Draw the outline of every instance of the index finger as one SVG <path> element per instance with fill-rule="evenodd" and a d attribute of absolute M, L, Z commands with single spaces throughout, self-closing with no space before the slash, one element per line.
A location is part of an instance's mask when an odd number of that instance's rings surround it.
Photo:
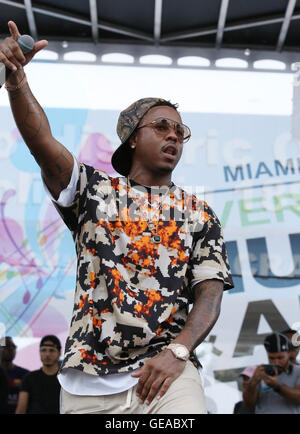
<path fill-rule="evenodd" d="M 12 38 L 16 40 L 16 42 L 21 35 L 16 24 L 12 21 L 10 21 L 9 20 L 8 25 Z"/>

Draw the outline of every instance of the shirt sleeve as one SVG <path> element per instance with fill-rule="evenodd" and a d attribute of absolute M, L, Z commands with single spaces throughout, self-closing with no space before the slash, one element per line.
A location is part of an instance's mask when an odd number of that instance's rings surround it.
<path fill-rule="evenodd" d="M 70 230 L 72 234 L 74 240 L 80 230 L 84 216 L 84 214 L 79 210 L 84 210 L 87 198 L 87 191 L 89 187 L 89 182 L 91 177 L 94 172 L 94 168 L 78 162 L 74 158 L 74 166 L 77 166 L 78 175 L 76 185 L 74 190 L 74 185 L 69 189 L 68 193 L 64 196 L 62 201 L 63 205 L 61 203 L 61 194 L 57 201 L 52 201 L 55 207 L 66 225 Z"/>
<path fill-rule="evenodd" d="M 234 287 L 224 240 L 222 227 L 217 217 L 211 208 L 205 204 L 203 213 L 205 217 L 205 223 L 200 225 L 201 229 L 199 232 L 195 232 L 194 236 L 193 249 L 190 260 L 189 267 L 190 268 L 189 277 L 190 283 L 192 287 L 200 281 L 215 279 L 223 281 L 224 285 L 224 290 L 232 289 Z"/>
<path fill-rule="evenodd" d="M 99 186 L 102 182 L 105 186 L 109 181 L 109 176 L 104 172 L 97 170 L 92 167 L 85 164 L 74 159 L 78 169 L 78 177 L 74 194 L 74 190 L 69 198 L 68 197 L 67 206 L 60 204 L 61 195 L 58 200 L 52 202 L 66 225 L 70 230 L 75 243 L 81 230 L 85 220 L 87 212 L 87 208 L 97 207 L 100 200 L 106 196 Z"/>

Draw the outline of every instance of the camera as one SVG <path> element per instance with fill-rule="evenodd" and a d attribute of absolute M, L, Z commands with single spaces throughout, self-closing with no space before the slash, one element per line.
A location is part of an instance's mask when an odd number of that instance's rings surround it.
<path fill-rule="evenodd" d="M 275 376 L 277 373 L 277 371 L 274 365 L 270 364 L 265 364 L 264 366 L 263 364 L 264 370 L 264 371 L 267 375 L 271 376 Z"/>

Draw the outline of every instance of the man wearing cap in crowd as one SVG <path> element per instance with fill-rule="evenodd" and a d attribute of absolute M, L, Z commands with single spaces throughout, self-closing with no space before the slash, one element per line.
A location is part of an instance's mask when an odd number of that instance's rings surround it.
<path fill-rule="evenodd" d="M 19 34 L 16 24 L 9 21 L 10 36 L 0 46 L 1 60 L 10 69 L 14 64 L 20 68 L 11 74 L 6 84 L 15 121 L 28 147 L 40 166 L 45 187 L 73 237 L 78 258 L 76 287 L 72 320 L 59 379 L 62 386 L 62 413 L 206 413 L 203 389 L 198 371 L 199 363 L 195 355 L 195 348 L 205 339 L 219 316 L 223 290 L 233 287 L 221 226 L 212 209 L 204 202 L 186 193 L 172 182 L 172 173 L 180 159 L 184 144 L 192 136 L 189 128 L 183 124 L 177 106 L 161 98 L 142 98 L 120 113 L 117 129 L 121 144 L 112 157 L 112 166 L 122 177 L 113 178 L 94 168 L 79 162 L 65 147 L 53 138 L 44 112 L 31 93 L 23 68 L 35 53 L 47 45 L 46 41 L 37 42 L 32 53 L 23 56 L 16 42 Z M 29 108 L 32 116 L 27 116 Z"/>
<path fill-rule="evenodd" d="M 283 333 L 275 332 L 266 337 L 264 343 L 270 365 L 259 365 L 256 369 L 253 375 L 245 387 L 243 392 L 244 406 L 251 407 L 255 406 L 255 414 L 300 414 L 300 367 L 292 364 L 289 358 L 290 341 Z"/>
<path fill-rule="evenodd" d="M 42 366 L 40 369 L 27 373 L 23 379 L 18 398 L 18 402 L 16 410 L 16 414 L 59 414 L 60 386 L 57 377 L 59 366 L 59 360 L 61 353 L 61 344 L 59 339 L 53 335 L 45 335 L 40 342 L 40 355 Z"/>

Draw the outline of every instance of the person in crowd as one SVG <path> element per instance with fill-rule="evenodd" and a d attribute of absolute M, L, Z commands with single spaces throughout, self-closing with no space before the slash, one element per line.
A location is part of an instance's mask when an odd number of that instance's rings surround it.
<path fill-rule="evenodd" d="M 278 332 L 274 332 L 266 337 L 264 343 L 268 358 L 269 364 L 262 364 L 257 367 L 253 375 L 244 388 L 243 395 L 244 404 L 247 408 L 255 406 L 255 414 L 300 414 L 300 367 L 291 363 L 289 355 L 290 342 L 286 335 Z"/>
<path fill-rule="evenodd" d="M 80 162 L 62 145 L 52 135 L 46 115 L 31 92 L 23 68 L 37 52 L 47 46 L 47 41 L 36 41 L 33 51 L 24 56 L 17 42 L 20 35 L 16 23 L 9 21 L 10 36 L 0 46 L 1 61 L 13 71 L 6 82 L 6 87 L 16 123 L 26 144 L 40 166 L 45 187 L 64 221 L 72 233 L 78 257 L 76 287 L 71 325 L 59 378 L 62 388 L 62 413 L 206 413 L 205 400 L 195 350 L 209 333 L 219 317 L 223 292 L 233 286 L 221 225 L 213 210 L 204 202 L 187 193 L 172 182 L 172 173 L 181 158 L 183 146 L 191 136 L 189 127 L 184 125 L 176 105 L 161 98 L 151 97 L 141 98 L 120 113 L 117 130 L 121 143 L 112 156 L 112 166 L 122 176 L 114 178 L 99 170 Z"/>
<path fill-rule="evenodd" d="M 19 395 L 18 402 L 16 410 L 16 414 L 59 414 L 60 386 L 57 377 L 59 366 L 59 360 L 61 353 L 61 344 L 58 338 L 53 335 L 47 335 L 42 338 L 40 344 L 40 356 L 42 364 L 41 369 L 30 372 L 24 377 Z"/>
<path fill-rule="evenodd" d="M 256 366 L 249 366 L 244 369 L 239 375 L 242 381 L 242 390 L 244 390 L 250 379 L 253 375 L 256 369 Z M 235 414 L 253 414 L 254 412 L 254 407 L 250 407 L 250 408 L 246 407 L 243 401 L 243 399 L 235 404 L 233 412 Z"/>
<path fill-rule="evenodd" d="M 281 332 L 288 337 L 291 342 L 290 345 L 289 355 L 291 363 L 298 365 L 300 365 L 300 361 L 296 360 L 299 355 L 300 347 L 300 339 L 299 334 L 300 333 L 295 330 L 291 329 L 287 329 Z M 299 345 L 294 345 L 293 342 L 293 336 L 295 338 L 295 342 Z"/>
<path fill-rule="evenodd" d="M 5 336 L 5 345 L 3 348 L 1 365 L 5 372 L 8 379 L 9 390 L 8 399 L 8 403 L 7 412 L 10 414 L 14 414 L 17 406 L 18 397 L 23 377 L 30 371 L 13 363 L 14 358 L 15 360 L 17 347 L 12 338 L 13 337 Z"/>
<path fill-rule="evenodd" d="M 8 403 L 8 392 L 9 394 L 8 380 L 5 372 L 3 368 L 0 366 L 0 415 L 9 413 L 8 412 L 8 407 L 7 409 Z M 1 352 L 1 347 L 0 349 L 0 354 Z M 1 358 L 1 353 L 0 356 Z"/>

